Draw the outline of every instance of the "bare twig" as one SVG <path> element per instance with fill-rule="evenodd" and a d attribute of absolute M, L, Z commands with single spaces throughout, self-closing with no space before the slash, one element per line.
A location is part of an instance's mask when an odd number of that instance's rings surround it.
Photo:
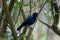
<path fill-rule="evenodd" d="M 39 11 L 39 13 L 40 13 L 46 3 L 46 0 L 45 2 Z"/>

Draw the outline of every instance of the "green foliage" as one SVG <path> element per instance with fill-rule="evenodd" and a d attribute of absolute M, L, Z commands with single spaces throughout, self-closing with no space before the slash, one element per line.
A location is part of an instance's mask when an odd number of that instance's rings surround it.
<path fill-rule="evenodd" d="M 39 2 L 40 4 L 40 0 L 36 0 Z"/>
<path fill-rule="evenodd" d="M 5 37 L 7 37 L 10 32 L 8 31 L 5 32 Z"/>
<path fill-rule="evenodd" d="M 29 2 L 25 4 L 24 3 L 24 7 L 30 6 L 30 2 Z"/>
<path fill-rule="evenodd" d="M 22 38 L 27 37 L 25 36 L 27 35 L 23 34 L 19 37 Z"/>
<path fill-rule="evenodd" d="M 50 0 L 46 0 L 47 3 L 50 3 Z"/>
<path fill-rule="evenodd" d="M 19 7 L 19 2 L 16 2 L 14 5 L 14 9 L 20 8 Z"/>
<path fill-rule="evenodd" d="M 33 40 L 33 35 L 31 35 L 30 38 L 30 40 Z"/>
<path fill-rule="evenodd" d="M 5 34 L 5 39 L 3 40 L 7 40 L 8 38 L 9 36 L 10 38 L 10 40 L 14 40 L 12 35 L 10 31 L 6 31 Z"/>

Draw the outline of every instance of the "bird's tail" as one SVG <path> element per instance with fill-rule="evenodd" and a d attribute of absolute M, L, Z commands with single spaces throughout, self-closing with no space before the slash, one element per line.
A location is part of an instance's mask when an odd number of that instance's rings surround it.
<path fill-rule="evenodd" d="M 24 26 L 20 25 L 17 29 L 18 30 L 16 31 L 21 30 L 21 28 Z"/>

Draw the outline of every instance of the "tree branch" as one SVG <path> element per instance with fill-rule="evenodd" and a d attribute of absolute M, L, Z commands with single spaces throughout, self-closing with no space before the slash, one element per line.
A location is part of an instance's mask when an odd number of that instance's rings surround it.
<path fill-rule="evenodd" d="M 7 22 L 10 24 L 10 28 L 12 32 L 14 39 L 14 40 L 18 40 L 17 37 L 16 31 L 15 31 L 12 19 L 10 15 L 9 9 L 6 4 L 6 0 L 2 0 L 3 4 L 4 11 L 5 13 L 7 18 Z"/>
<path fill-rule="evenodd" d="M 51 0 L 51 5 L 54 9 L 56 13 L 55 12 L 54 21 L 52 25 L 52 30 L 57 34 L 60 36 L 60 31 L 57 27 L 57 25 L 59 21 L 59 13 L 58 6 L 56 2 L 56 0 Z"/>
<path fill-rule="evenodd" d="M 52 26 L 50 26 L 39 19 L 38 19 L 41 23 L 45 24 L 47 26 L 50 28 L 57 34 L 60 36 L 60 30 L 57 28 L 57 25 L 59 21 L 59 10 L 58 10 L 58 6 L 56 2 L 56 0 L 51 0 L 51 5 L 55 10 L 56 13 L 55 16 L 53 15 L 53 18 L 54 18 L 54 22 L 53 23 Z M 43 7 L 40 10 L 39 12 L 41 12 L 42 9 Z M 45 2 L 43 6 L 45 5 Z M 54 13 L 53 14 L 54 14 Z"/>
<path fill-rule="evenodd" d="M 14 5 L 15 1 L 16 0 L 11 0 L 9 6 L 9 11 L 11 12 L 12 9 Z"/>

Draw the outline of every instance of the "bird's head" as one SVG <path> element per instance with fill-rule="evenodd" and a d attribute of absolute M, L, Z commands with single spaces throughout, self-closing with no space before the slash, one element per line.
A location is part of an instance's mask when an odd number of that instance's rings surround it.
<path fill-rule="evenodd" d="M 38 13 L 33 13 L 33 16 L 36 17 L 37 17 Z"/>

